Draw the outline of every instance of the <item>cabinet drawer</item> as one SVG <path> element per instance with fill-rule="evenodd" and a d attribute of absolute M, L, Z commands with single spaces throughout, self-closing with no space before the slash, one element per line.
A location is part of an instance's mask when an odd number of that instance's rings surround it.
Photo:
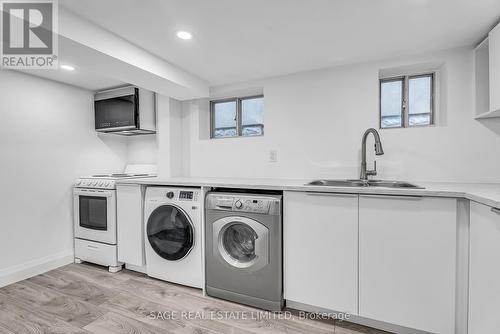
<path fill-rule="evenodd" d="M 75 239 L 75 257 L 81 259 L 82 261 L 86 261 L 94 263 L 105 266 L 118 266 L 119 264 L 116 259 L 117 259 L 117 247 L 113 245 L 109 245 L 81 239 Z"/>

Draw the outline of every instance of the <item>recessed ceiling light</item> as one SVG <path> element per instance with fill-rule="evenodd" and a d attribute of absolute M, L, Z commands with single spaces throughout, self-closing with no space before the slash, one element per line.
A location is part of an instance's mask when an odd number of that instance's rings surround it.
<path fill-rule="evenodd" d="M 178 31 L 176 34 L 177 37 L 184 40 L 189 40 L 193 38 L 191 37 L 193 37 L 191 33 L 186 31 Z"/>
<path fill-rule="evenodd" d="M 68 71 L 73 71 L 76 69 L 72 66 L 70 65 L 66 65 L 62 64 L 64 65 L 60 65 L 60 68 Z"/>

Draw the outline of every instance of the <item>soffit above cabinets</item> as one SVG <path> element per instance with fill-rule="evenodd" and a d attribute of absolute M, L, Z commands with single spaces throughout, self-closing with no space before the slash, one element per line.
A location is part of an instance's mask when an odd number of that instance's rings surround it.
<path fill-rule="evenodd" d="M 60 70 L 20 70 L 20 72 L 50 80 L 62 83 L 92 91 L 99 91 L 115 87 L 125 86 L 127 83 L 121 81 L 113 78 L 107 77 L 106 74 L 100 73 L 84 68 L 78 67 L 75 71 L 71 72 Z M 63 50 L 60 50 L 59 56 L 62 63 L 73 63 L 69 61 L 64 61 L 68 58 Z"/>
<path fill-rule="evenodd" d="M 23 71 L 30 74 L 96 91 L 117 86 L 121 86 L 125 83 L 140 87 L 180 100 L 186 100 L 207 97 L 209 93 L 208 83 L 194 75 L 154 55 L 118 36 L 96 25 L 61 7 L 59 11 L 59 27 L 58 36 L 59 40 L 60 64 L 67 63 L 75 67 L 75 71 L 67 72 L 61 69 L 55 70 L 43 70 Z"/>

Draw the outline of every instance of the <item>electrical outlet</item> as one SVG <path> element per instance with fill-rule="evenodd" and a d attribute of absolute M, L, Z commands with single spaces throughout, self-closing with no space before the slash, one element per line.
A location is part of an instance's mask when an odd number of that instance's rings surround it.
<path fill-rule="evenodd" d="M 269 153 L 269 162 L 277 162 L 278 158 L 278 154 L 277 150 L 270 150 Z"/>

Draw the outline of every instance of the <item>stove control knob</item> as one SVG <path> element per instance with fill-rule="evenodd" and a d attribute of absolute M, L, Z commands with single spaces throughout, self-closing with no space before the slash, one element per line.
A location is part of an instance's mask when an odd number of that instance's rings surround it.
<path fill-rule="evenodd" d="M 170 199 L 172 199 L 174 197 L 174 193 L 170 191 L 171 192 L 167 192 L 166 197 Z"/>
<path fill-rule="evenodd" d="M 81 184 L 82 182 L 81 178 L 80 180 L 79 178 L 76 182 L 76 184 L 77 186 Z"/>
<path fill-rule="evenodd" d="M 235 203 L 235 207 L 238 209 L 241 209 L 243 207 L 243 203 L 239 200 L 238 199 Z"/>

